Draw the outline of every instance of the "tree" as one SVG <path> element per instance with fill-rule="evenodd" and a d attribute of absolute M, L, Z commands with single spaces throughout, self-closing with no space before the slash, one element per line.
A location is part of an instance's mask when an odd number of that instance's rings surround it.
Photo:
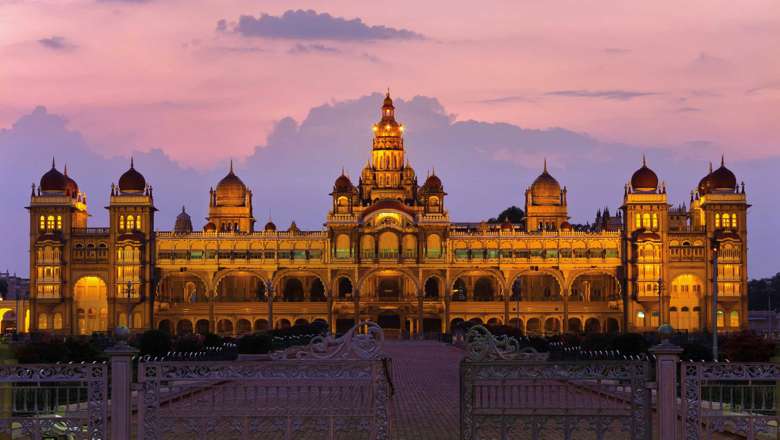
<path fill-rule="evenodd" d="M 516 206 L 512 206 L 502 211 L 496 218 L 491 218 L 486 222 L 491 223 L 501 223 L 508 219 L 509 222 L 517 224 L 523 223 L 525 215 L 523 210 Z"/>
<path fill-rule="evenodd" d="M 748 284 L 748 301 L 750 310 L 768 310 L 771 304 L 771 309 L 775 311 L 780 310 L 780 273 L 776 273 L 772 278 L 767 278 L 750 280 Z"/>
<path fill-rule="evenodd" d="M 8 283 L 6 279 L 0 279 L 0 298 L 1 298 L 5 299 L 8 293 Z"/>

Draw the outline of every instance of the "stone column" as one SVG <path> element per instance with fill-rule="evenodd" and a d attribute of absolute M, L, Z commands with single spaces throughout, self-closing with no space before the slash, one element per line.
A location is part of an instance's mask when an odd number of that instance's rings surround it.
<path fill-rule="evenodd" d="M 424 310 L 423 311 L 424 303 L 424 292 L 420 291 L 418 295 L 418 326 L 417 331 L 418 339 L 423 339 L 424 337 L 423 332 Z"/>
<path fill-rule="evenodd" d="M 357 325 L 360 321 L 360 293 L 358 289 L 353 289 L 353 303 L 354 311 L 353 309 L 354 317 L 354 325 Z"/>
<path fill-rule="evenodd" d="M 132 358 L 138 351 L 120 339 L 114 346 L 107 349 L 106 353 L 111 357 L 111 378 L 110 423 L 111 439 L 116 440 L 129 440 L 131 436 L 131 405 L 132 401 L 131 386 L 133 375 Z"/>
<path fill-rule="evenodd" d="M 656 356 L 656 370 L 658 419 L 657 431 L 660 439 L 669 440 L 676 440 L 678 435 L 679 427 L 677 419 L 676 382 L 677 372 L 679 365 L 679 356 L 683 349 L 671 343 L 667 340 L 649 350 Z"/>
<path fill-rule="evenodd" d="M 209 332 L 216 333 L 215 310 L 214 311 L 215 306 L 214 302 L 215 292 L 211 291 L 209 294 Z M 174 325 L 176 324 L 171 324 Z"/>
<path fill-rule="evenodd" d="M 333 298 L 332 296 L 333 292 L 331 291 L 326 291 L 327 299 L 327 317 L 329 328 L 333 328 Z"/>

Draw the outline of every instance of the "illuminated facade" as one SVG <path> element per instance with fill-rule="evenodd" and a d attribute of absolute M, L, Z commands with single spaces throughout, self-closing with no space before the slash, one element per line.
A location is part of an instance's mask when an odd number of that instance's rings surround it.
<path fill-rule="evenodd" d="M 747 312 L 746 195 L 724 164 L 704 177 L 692 194 L 690 207 L 671 208 L 664 185 L 644 163 L 625 187 L 621 213 L 586 231 L 568 224 L 567 192 L 546 169 L 525 191 L 525 220 L 522 224 L 452 223 L 445 207 L 446 192 L 440 179 L 431 173 L 421 186 L 405 155 L 404 126 L 396 122 L 394 105 L 388 94 L 383 103 L 380 120 L 375 126 L 371 157 L 355 185 L 343 172 L 334 182 L 331 207 L 324 230 L 300 231 L 294 223 L 283 232 L 270 221 L 261 229 L 255 227 L 251 192 L 232 169 L 210 192 L 208 222 L 197 232 L 183 208 L 172 231 L 155 231 L 153 193 L 143 176 L 132 166 L 111 189 L 109 227 L 87 228 L 87 200 L 75 181 L 52 166 L 32 193 L 30 207 L 31 329 L 80 334 L 106 330 L 129 321 L 132 329 L 160 328 L 176 334 L 210 331 L 228 335 L 322 320 L 336 332 L 350 327 L 356 318 L 374 320 L 392 333 L 443 332 L 462 319 L 521 326 L 527 333 L 649 331 L 664 323 L 692 332 L 712 325 L 713 251 L 718 248 L 718 326 L 726 331 L 745 327 Z"/>

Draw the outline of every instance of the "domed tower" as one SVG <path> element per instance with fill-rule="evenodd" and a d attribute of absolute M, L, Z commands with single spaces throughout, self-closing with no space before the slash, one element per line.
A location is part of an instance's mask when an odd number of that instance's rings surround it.
<path fill-rule="evenodd" d="M 177 217 L 175 223 L 174 232 L 178 234 L 187 234 L 192 232 L 193 228 L 191 218 L 186 211 L 184 206 L 182 206 L 182 211 Z"/>
<path fill-rule="evenodd" d="M 118 184 L 112 185 L 109 207 L 110 235 L 112 250 L 109 254 L 109 261 L 116 270 L 111 272 L 108 282 L 111 300 L 109 310 L 109 328 L 120 323 L 127 325 L 127 310 L 130 309 L 134 328 L 148 328 L 152 316 L 151 302 L 144 300 L 151 297 L 153 289 L 153 277 L 155 261 L 155 211 L 152 187 L 148 184 L 144 176 L 134 167 L 134 160 L 131 156 L 129 169 L 119 177 Z M 128 290 L 131 296 L 128 300 Z"/>
<path fill-rule="evenodd" d="M 68 297 L 67 293 L 72 287 L 68 280 L 73 280 L 72 271 L 73 236 L 80 230 L 86 228 L 88 215 L 85 195 L 80 192 L 75 181 L 65 173 L 59 172 L 53 158 L 51 168 L 41 176 L 38 186 L 32 184 L 30 203 L 26 208 L 30 214 L 30 240 L 29 244 L 30 274 L 31 316 L 38 316 L 39 311 L 50 314 L 52 301 L 49 308 L 39 306 L 37 299 L 42 298 L 54 300 L 60 305 Z M 37 330 L 37 319 L 32 319 L 30 330 Z"/>
<path fill-rule="evenodd" d="M 622 253 L 623 262 L 626 272 L 626 291 L 629 296 L 637 301 L 626 301 L 627 315 L 631 325 L 646 325 L 635 321 L 639 310 L 654 310 L 658 314 L 659 289 L 663 286 L 668 274 L 668 266 L 661 256 L 666 254 L 669 225 L 669 208 L 665 186 L 660 182 L 656 173 L 647 166 L 647 161 L 643 155 L 641 166 L 632 175 L 624 190 L 624 201 L 621 207 L 624 221 L 623 232 L 625 247 Z M 669 302 L 671 289 L 666 289 L 661 312 L 664 322 L 669 323 Z"/>
<path fill-rule="evenodd" d="M 333 213 L 342 214 L 352 213 L 354 207 L 359 204 L 358 191 L 342 168 L 342 173 L 334 182 L 333 190 L 330 195 L 333 197 Z"/>
<path fill-rule="evenodd" d="M 439 177 L 433 171 L 427 178 L 425 182 L 419 191 L 418 195 L 420 203 L 424 206 L 426 213 L 442 213 L 444 210 L 444 198 L 446 194 L 444 190 L 443 185 Z"/>
<path fill-rule="evenodd" d="M 395 107 L 388 91 L 383 102 L 380 121 L 373 125 L 372 129 L 374 134 L 371 164 L 364 169 L 361 179 L 361 192 L 365 203 L 369 204 L 379 200 L 395 200 L 408 204 L 415 204 L 416 179 L 414 171 L 409 165 L 405 158 L 403 134 L 406 128 L 395 120 Z"/>
<path fill-rule="evenodd" d="M 561 187 L 557 180 L 548 172 L 547 163 L 545 158 L 543 171 L 526 191 L 525 196 L 526 231 L 554 231 L 560 229 L 560 225 L 568 221 L 567 189 Z"/>
<path fill-rule="evenodd" d="M 210 189 L 210 196 L 208 222 L 214 224 L 217 232 L 252 232 L 255 220 L 253 216 L 252 203 L 252 193 L 234 172 L 231 160 L 228 174 L 217 184 L 216 189 Z"/>

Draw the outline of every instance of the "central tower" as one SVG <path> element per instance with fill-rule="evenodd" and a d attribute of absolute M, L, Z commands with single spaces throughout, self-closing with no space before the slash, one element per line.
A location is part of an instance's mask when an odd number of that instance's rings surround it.
<path fill-rule="evenodd" d="M 404 126 L 395 120 L 395 108 L 388 92 L 384 99 L 381 111 L 381 120 L 372 127 L 374 136 L 373 140 L 371 163 L 367 164 L 361 175 L 361 186 L 364 202 L 369 204 L 381 200 L 395 200 L 411 205 L 415 204 L 416 192 L 416 179 L 414 171 L 406 161 L 405 156 L 403 135 Z"/>

